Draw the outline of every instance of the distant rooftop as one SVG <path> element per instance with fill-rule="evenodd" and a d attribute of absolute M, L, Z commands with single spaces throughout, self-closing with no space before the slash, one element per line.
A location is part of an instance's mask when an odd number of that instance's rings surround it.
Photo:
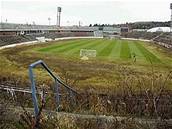
<path fill-rule="evenodd" d="M 156 28 L 152 28 L 148 30 L 146 31 L 148 32 L 170 32 L 170 27 L 154 27 Z"/>

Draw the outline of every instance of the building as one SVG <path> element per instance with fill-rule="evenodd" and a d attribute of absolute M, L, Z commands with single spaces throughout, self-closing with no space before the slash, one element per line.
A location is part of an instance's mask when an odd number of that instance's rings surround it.
<path fill-rule="evenodd" d="M 154 27 L 156 28 L 152 28 L 148 30 L 146 31 L 148 32 L 170 32 L 170 27 Z"/>

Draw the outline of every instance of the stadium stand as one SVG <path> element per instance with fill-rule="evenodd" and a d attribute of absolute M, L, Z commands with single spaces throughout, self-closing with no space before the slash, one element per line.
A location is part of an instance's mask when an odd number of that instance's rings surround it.
<path fill-rule="evenodd" d="M 93 36 L 93 31 L 92 33 L 90 32 L 60 32 L 56 33 L 37 33 L 33 34 L 21 35 L 6 35 L 0 36 L 0 46 L 7 45 L 11 44 L 24 42 L 33 41 L 37 40 L 36 37 L 44 37 L 48 39 L 52 39 L 54 40 L 55 38 L 68 37 L 86 36 Z"/>
<path fill-rule="evenodd" d="M 158 37 L 153 40 L 155 41 L 164 43 L 171 44 L 172 46 L 172 37 L 170 33 L 164 33 Z"/>
<path fill-rule="evenodd" d="M 20 24 L 6 23 L 0 23 L 1 24 L 0 28 L 3 29 L 7 29 L 20 30 L 20 29 L 25 30 L 29 30 L 27 29 L 32 30 L 44 30 L 45 28 L 45 30 L 49 29 L 50 30 L 54 30 L 58 28 L 56 26 L 42 25 L 38 25 L 24 24 Z"/>
<path fill-rule="evenodd" d="M 21 42 L 19 43 L 23 42 L 34 41 L 32 39 L 27 37 L 21 36 L 0 36 L 0 46 L 12 44 L 17 43 Z"/>
<path fill-rule="evenodd" d="M 134 32 L 123 33 L 122 36 L 127 38 L 131 38 L 142 39 L 146 39 L 150 40 L 157 36 L 161 34 L 162 33 L 157 32 L 155 33 L 147 32 L 133 31 Z"/>
<path fill-rule="evenodd" d="M 132 38 L 141 39 L 145 39 L 153 41 L 153 42 L 158 44 L 162 46 L 167 48 L 171 48 L 172 50 L 172 35 L 170 33 L 166 32 L 167 33 L 161 32 L 153 32 L 155 33 L 149 32 L 144 31 L 146 32 L 140 32 L 132 31 L 134 32 L 123 33 L 122 36 L 126 38 Z"/>
<path fill-rule="evenodd" d="M 66 26 L 58 27 L 54 25 L 49 26 L 47 25 L 40 25 L 22 24 L 4 23 L 0 23 L 0 46 L 7 45 L 15 43 L 19 43 L 24 42 L 33 41 L 37 40 L 36 37 L 44 37 L 47 39 L 53 39 L 65 37 L 75 37 L 79 36 L 80 37 L 85 36 L 83 37 L 88 36 L 103 37 L 103 33 L 105 32 L 111 34 L 120 34 L 121 30 L 121 28 L 109 27 L 101 27 L 101 30 L 100 27 L 96 27 L 80 26 L 81 27 L 75 26 Z"/>

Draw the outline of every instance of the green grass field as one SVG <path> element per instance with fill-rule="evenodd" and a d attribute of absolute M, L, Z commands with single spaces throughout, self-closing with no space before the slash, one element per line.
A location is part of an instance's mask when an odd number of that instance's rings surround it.
<path fill-rule="evenodd" d="M 35 50 L 42 53 L 48 53 L 56 55 L 64 56 L 69 57 L 79 57 L 81 48 L 82 49 L 86 49 L 95 50 L 97 51 L 97 59 L 105 59 L 110 60 L 133 61 L 134 59 L 134 54 L 137 62 L 151 63 L 149 62 L 156 63 L 162 63 L 164 62 L 164 58 L 162 58 L 161 53 L 157 51 L 152 51 L 152 49 L 148 47 L 145 46 L 148 46 L 144 43 L 140 41 L 117 40 L 97 39 L 77 39 L 79 40 L 74 40 L 64 41 L 59 43 L 49 44 L 48 46 L 40 47 L 33 49 Z"/>
<path fill-rule="evenodd" d="M 0 78 L 8 77 L 19 79 L 17 78 L 21 78 L 23 82 L 28 82 L 28 66 L 32 63 L 38 60 L 42 60 L 58 75 L 76 87 L 83 89 L 92 87 L 99 90 L 103 89 L 105 90 L 109 88 L 119 89 L 118 85 L 125 80 L 125 76 L 132 77 L 134 83 L 133 85 L 133 89 L 137 88 L 138 79 L 143 77 L 146 83 L 150 84 L 143 84 L 147 89 L 151 84 L 151 77 L 155 72 L 157 79 L 157 84 L 159 84 L 159 80 L 162 80 L 161 77 L 166 77 L 172 69 L 172 53 L 171 51 L 156 45 L 152 43 L 147 43 L 139 41 L 119 40 L 97 39 L 74 39 L 76 40 L 71 40 L 55 41 L 47 43 L 43 43 L 31 45 L 24 45 L 6 49 L 0 51 L 0 69 L 1 73 Z M 80 49 L 88 49 L 97 50 L 97 54 L 96 58 L 91 58 L 87 61 L 80 60 Z M 39 81 L 44 82 L 49 83 L 51 79 L 47 75 L 45 72 L 39 69 L 37 71 L 40 76 Z M 134 53 L 136 56 L 136 61 L 135 63 L 132 57 Z M 171 90 L 172 81 L 169 81 L 169 86 Z"/>

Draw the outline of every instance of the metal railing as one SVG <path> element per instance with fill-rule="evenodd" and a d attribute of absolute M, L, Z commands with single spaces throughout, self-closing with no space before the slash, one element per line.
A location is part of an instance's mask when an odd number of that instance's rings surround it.
<path fill-rule="evenodd" d="M 71 97 L 73 97 L 74 94 L 77 94 L 77 92 L 73 89 L 67 85 L 63 82 L 61 80 L 59 77 L 55 76 L 45 63 L 41 60 L 40 60 L 38 61 L 37 61 L 29 65 L 29 76 L 31 83 L 32 98 L 34 106 L 34 108 L 35 116 L 37 117 L 39 113 L 38 100 L 36 95 L 37 91 L 36 90 L 36 86 L 34 76 L 35 78 L 33 71 L 33 67 L 34 69 L 37 65 L 41 65 L 49 74 L 52 78 L 53 80 L 54 78 L 55 86 L 55 94 L 57 109 L 57 111 L 60 104 L 60 93 L 59 89 L 61 85 L 62 86 L 66 89 L 70 96 Z"/>

